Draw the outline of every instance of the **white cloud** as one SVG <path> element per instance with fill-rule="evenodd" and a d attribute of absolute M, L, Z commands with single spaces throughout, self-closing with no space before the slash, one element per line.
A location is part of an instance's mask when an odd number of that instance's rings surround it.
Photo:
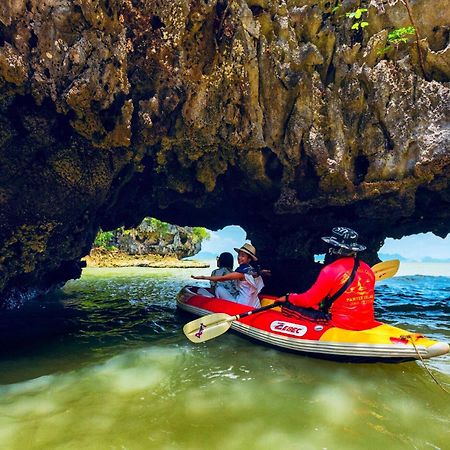
<path fill-rule="evenodd" d="M 218 255 L 223 252 L 232 252 L 234 247 L 239 247 L 245 242 L 246 238 L 246 233 L 241 227 L 237 226 L 229 226 L 217 231 L 210 231 L 210 239 L 202 242 L 202 252 L 214 253 Z"/>

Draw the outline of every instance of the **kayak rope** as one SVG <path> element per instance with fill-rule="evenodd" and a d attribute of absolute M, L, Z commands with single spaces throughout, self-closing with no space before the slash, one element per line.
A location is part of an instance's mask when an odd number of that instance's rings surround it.
<path fill-rule="evenodd" d="M 414 341 L 414 337 L 411 335 L 402 335 L 404 336 L 400 336 L 400 338 L 407 340 L 412 344 L 416 352 L 424 367 L 430 376 L 441 389 L 448 394 L 450 394 L 450 392 L 447 390 L 445 388 L 435 377 L 427 366 L 419 351 L 416 346 Z"/>

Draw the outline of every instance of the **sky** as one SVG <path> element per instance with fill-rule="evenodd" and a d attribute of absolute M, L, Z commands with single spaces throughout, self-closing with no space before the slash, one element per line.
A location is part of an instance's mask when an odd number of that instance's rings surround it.
<path fill-rule="evenodd" d="M 212 253 L 213 254 L 218 255 L 223 252 L 232 252 L 233 248 L 239 248 L 246 242 L 246 233 L 240 226 L 228 226 L 218 231 L 209 231 L 211 238 L 202 242 L 202 252 Z"/>
<path fill-rule="evenodd" d="M 380 249 L 380 253 L 393 254 L 399 254 L 404 257 L 415 260 L 420 260 L 426 257 L 430 257 L 438 259 L 450 259 L 450 234 L 444 239 L 436 236 L 432 233 L 429 233 L 413 235 L 404 237 L 401 239 L 394 239 L 390 238 L 386 239 L 384 246 Z"/>
<path fill-rule="evenodd" d="M 427 257 L 438 259 L 450 259 L 450 234 L 444 239 L 438 237 L 431 233 L 424 233 L 405 237 L 401 239 L 396 239 L 388 238 L 379 253 L 396 255 L 400 255 L 408 259 L 419 261 Z M 221 230 L 215 231 L 210 231 L 211 239 L 202 242 L 202 253 L 206 252 L 210 254 L 217 255 L 224 251 L 233 252 L 233 247 L 240 247 L 246 240 L 246 233 L 240 226 L 227 226 Z"/>

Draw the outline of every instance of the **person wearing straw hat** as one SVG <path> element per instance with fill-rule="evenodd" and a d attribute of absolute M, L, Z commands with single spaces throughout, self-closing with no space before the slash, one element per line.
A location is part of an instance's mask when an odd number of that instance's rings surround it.
<path fill-rule="evenodd" d="M 264 285 L 261 275 L 258 270 L 253 267 L 251 263 L 256 262 L 257 260 L 255 247 L 249 243 L 245 243 L 242 247 L 233 249 L 238 253 L 238 260 L 239 266 L 231 273 L 219 276 L 192 276 L 192 278 L 199 280 L 207 280 L 215 282 L 219 282 L 231 280 L 236 280 L 239 293 L 232 301 L 257 308 L 261 307 L 258 295 Z M 221 285 L 216 288 L 216 297 L 229 299 L 228 292 L 223 294 L 223 298 L 221 295 Z"/>
<path fill-rule="evenodd" d="M 319 322 L 330 322 L 333 326 L 353 330 L 372 328 L 378 324 L 374 318 L 374 294 L 375 276 L 371 268 L 364 262 L 359 260 L 358 253 L 366 249 L 366 247 L 358 243 L 358 234 L 352 229 L 345 227 L 334 227 L 330 236 L 322 237 L 323 241 L 330 245 L 325 261 L 326 265 L 321 271 L 316 281 L 308 291 L 300 294 L 291 293 L 277 299 L 286 302 L 281 310 L 288 316 L 297 316 Z"/>

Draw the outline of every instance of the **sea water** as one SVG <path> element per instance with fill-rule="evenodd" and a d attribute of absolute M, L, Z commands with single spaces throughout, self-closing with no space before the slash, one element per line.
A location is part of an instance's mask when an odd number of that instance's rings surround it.
<path fill-rule="evenodd" d="M 63 290 L 25 305 L 18 311 L 4 311 L 0 316 L 1 357 L 0 364 L 0 448 L 9 450 L 38 449 L 311 449 L 450 449 L 450 397 L 432 379 L 419 362 L 362 364 L 332 362 L 284 352 L 253 343 L 235 334 L 227 333 L 201 345 L 192 344 L 182 334 L 182 325 L 193 318 L 176 311 L 175 296 L 183 285 L 192 283 L 190 274 L 207 274 L 211 269 L 86 269 L 81 279 L 67 283 Z M 377 317 L 385 322 L 444 341 L 450 341 L 449 305 L 450 293 L 450 265 L 439 272 L 424 265 L 377 285 Z M 430 371 L 450 391 L 450 355 L 427 361 Z"/>

